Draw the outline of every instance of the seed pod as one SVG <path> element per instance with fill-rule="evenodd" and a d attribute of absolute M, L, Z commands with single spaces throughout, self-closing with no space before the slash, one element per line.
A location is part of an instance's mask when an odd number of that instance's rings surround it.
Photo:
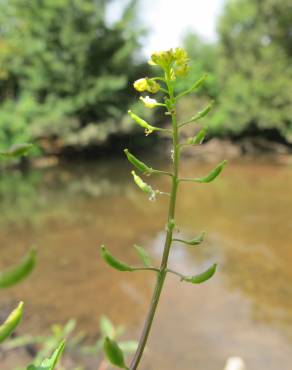
<path fill-rule="evenodd" d="M 150 267 L 152 264 L 151 258 L 150 257 L 146 250 L 142 247 L 137 245 L 134 245 L 134 247 L 136 250 L 141 260 L 145 266 L 146 267 Z"/>
<path fill-rule="evenodd" d="M 9 287 L 17 283 L 22 280 L 31 273 L 35 265 L 36 259 L 36 251 L 33 247 L 33 249 L 31 249 L 29 253 L 24 259 L 22 259 L 24 260 L 14 267 L 8 270 L 1 273 L 0 274 L 0 288 L 4 288 Z"/>
<path fill-rule="evenodd" d="M 207 74 L 204 74 L 200 79 L 196 81 L 192 87 L 190 88 L 191 92 L 195 91 L 196 90 L 203 85 L 207 78 L 208 77 Z"/>
<path fill-rule="evenodd" d="M 136 184 L 141 190 L 149 195 L 151 196 L 149 197 L 155 196 L 155 192 L 151 186 L 146 183 L 137 175 L 136 175 L 135 171 L 131 171 L 132 176 L 133 174 L 134 180 Z"/>
<path fill-rule="evenodd" d="M 117 270 L 122 271 L 133 271 L 134 269 L 134 268 L 118 260 L 110 254 L 103 244 L 101 247 L 101 256 L 106 263 Z"/>
<path fill-rule="evenodd" d="M 16 327 L 20 322 L 22 318 L 23 310 L 23 302 L 20 302 L 17 308 L 12 311 L 6 320 L 0 327 L 0 343 L 1 343 L 9 336 L 10 336 Z"/>
<path fill-rule="evenodd" d="M 146 135 L 148 135 L 152 133 L 154 131 L 158 129 L 154 127 L 149 124 L 144 120 L 135 114 L 130 110 L 129 109 L 128 113 L 135 122 L 142 127 L 146 129 L 145 130 Z"/>
<path fill-rule="evenodd" d="M 152 173 L 153 171 L 153 169 L 149 167 L 144 163 L 139 160 L 133 155 L 127 150 L 129 149 L 125 149 L 124 151 L 126 155 L 129 162 L 139 170 L 143 173 L 148 174 Z"/>
<path fill-rule="evenodd" d="M 207 78 L 208 77 L 206 73 L 189 88 L 185 91 L 177 95 L 176 99 L 178 99 L 182 97 L 195 91 L 203 85 Z"/>
<path fill-rule="evenodd" d="M 206 176 L 201 178 L 196 178 L 192 180 L 195 182 L 204 183 L 208 183 L 214 180 L 222 171 L 227 162 L 226 160 L 225 160 L 220 163 Z"/>
<path fill-rule="evenodd" d="M 195 116 L 191 118 L 189 122 L 194 122 L 204 117 L 209 113 L 212 108 L 214 104 L 213 100 L 209 105 L 202 110 L 198 112 Z"/>
<path fill-rule="evenodd" d="M 195 284 L 199 284 L 204 282 L 211 278 L 215 273 L 216 272 L 217 264 L 215 263 L 208 269 L 202 273 L 197 275 L 191 276 L 186 276 L 181 278 L 181 280 Z"/>
<path fill-rule="evenodd" d="M 104 341 L 104 345 L 103 346 L 104 352 L 107 358 L 112 365 L 125 369 L 126 367 L 122 350 L 121 350 L 116 342 L 108 337 L 106 337 Z"/>
<path fill-rule="evenodd" d="M 204 128 L 202 128 L 193 138 L 189 138 L 187 142 L 187 143 L 191 145 L 202 144 L 203 141 L 207 133 L 206 129 Z"/>
<path fill-rule="evenodd" d="M 178 239 L 174 239 L 174 241 L 176 241 L 192 246 L 196 246 L 201 244 L 204 240 L 205 236 L 205 232 L 203 232 L 199 234 L 199 235 L 192 239 L 187 241 L 188 240 Z"/>
<path fill-rule="evenodd" d="M 15 144 L 10 147 L 7 151 L 2 151 L 0 152 L 0 156 L 10 158 L 14 158 L 26 155 L 33 146 L 32 144 L 27 143 L 23 143 L 21 144 Z"/>

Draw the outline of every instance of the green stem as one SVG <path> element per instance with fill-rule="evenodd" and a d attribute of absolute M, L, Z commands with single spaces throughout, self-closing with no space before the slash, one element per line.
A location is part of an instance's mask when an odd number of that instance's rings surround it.
<path fill-rule="evenodd" d="M 170 250 L 172 242 L 173 230 L 173 225 L 175 213 L 176 199 L 179 181 L 178 180 L 179 158 L 180 155 L 179 150 L 178 129 L 175 106 L 175 101 L 172 83 L 171 83 L 169 71 L 166 71 L 165 78 L 171 103 L 171 108 L 170 112 L 172 117 L 173 135 L 173 165 L 172 184 L 170 196 L 170 200 L 168 214 L 167 230 L 164 247 L 163 254 L 159 271 L 157 274 L 157 279 L 148 313 L 144 325 L 137 349 L 130 366 L 128 370 L 136 370 L 138 367 L 144 351 L 147 342 L 161 294 L 167 272 L 167 267 Z"/>

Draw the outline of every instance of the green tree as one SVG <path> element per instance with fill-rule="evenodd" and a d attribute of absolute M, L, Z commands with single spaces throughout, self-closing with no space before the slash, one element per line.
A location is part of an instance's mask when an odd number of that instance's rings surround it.
<path fill-rule="evenodd" d="M 135 5 L 136 1 L 130 1 L 119 20 L 113 24 L 106 23 L 105 16 L 109 1 L 100 0 L 16 0 L 0 0 L 0 95 L 2 99 L 0 110 L 0 121 L 1 141 L 9 143 L 19 139 L 28 140 L 41 137 L 58 139 L 59 145 L 86 145 L 106 140 L 109 134 L 118 131 L 122 116 L 121 110 L 132 98 L 129 87 L 132 75 L 137 73 L 135 59 L 135 52 L 139 46 L 139 32 L 134 24 Z"/>
<path fill-rule="evenodd" d="M 291 87 L 292 69 L 292 4 L 290 0 L 229 0 L 220 19 L 218 28 L 220 37 L 220 56 L 218 68 L 218 77 L 221 91 L 217 110 L 213 119 L 213 129 L 218 133 L 230 133 L 236 135 L 244 133 L 256 134 L 260 132 L 277 133 L 292 143 L 292 91 Z"/>

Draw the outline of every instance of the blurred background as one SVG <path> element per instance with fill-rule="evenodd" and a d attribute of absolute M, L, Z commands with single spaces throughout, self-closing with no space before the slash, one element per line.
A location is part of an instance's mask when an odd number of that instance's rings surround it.
<path fill-rule="evenodd" d="M 168 279 L 141 370 L 223 369 L 226 358 L 237 355 L 245 359 L 247 370 L 290 370 L 292 365 L 292 196 L 292 4 L 290 0 L 216 0 L 171 2 L 164 0 L 135 1 L 71 0 L 0 0 L 0 141 L 2 150 L 17 142 L 35 142 L 36 150 L 19 163 L 2 162 L 0 184 L 0 270 L 22 257 L 30 244 L 39 246 L 39 260 L 33 275 L 20 285 L 0 295 L 0 319 L 20 300 L 26 301 L 26 316 L 17 334 L 21 339 L 24 334 L 48 336 L 51 324 L 65 325 L 71 317 L 76 320 L 76 330 L 83 331 L 82 344 L 91 345 L 100 337 L 99 320 L 104 313 L 117 325 L 125 325 L 124 339 L 137 339 L 150 301 L 155 277 L 151 273 L 123 274 L 111 270 L 100 261 L 97 248 L 104 242 L 115 255 L 131 263 L 138 263 L 132 245 L 140 244 L 147 248 L 158 264 L 161 255 L 167 206 L 165 198 L 152 203 L 136 189 L 129 174 L 130 168 L 122 151 L 125 147 L 154 168 L 171 167 L 169 138 L 152 135 L 146 137 L 141 129 L 132 123 L 126 111 L 130 108 L 148 120 L 163 126 L 168 123 L 162 112 L 144 109 L 132 85 L 136 79 L 154 74 L 147 62 L 152 52 L 179 46 L 186 48 L 191 60 L 191 69 L 187 79 L 177 81 L 176 92 L 181 92 L 207 72 L 208 80 L 198 93 L 181 100 L 179 107 L 179 118 L 186 119 L 215 99 L 215 108 L 202 122 L 209 127 L 207 139 L 199 149 L 186 150 L 181 169 L 183 176 L 205 175 L 220 159 L 228 159 L 229 163 L 222 176 L 210 185 L 182 185 L 178 199 L 177 221 L 182 236 L 190 237 L 204 229 L 208 236 L 204 248 L 193 250 L 177 245 L 172 250 L 170 264 L 178 270 L 191 274 L 218 260 L 219 269 L 216 277 L 204 285 L 196 287 L 181 283 L 170 275 Z M 0 370 L 22 368 L 34 354 L 35 346 L 24 345 L 16 349 L 0 348 Z M 97 369 L 101 356 L 82 356 L 72 344 L 65 369 Z M 150 178 L 154 187 L 167 191 L 168 179 Z M 186 130 L 187 137 L 194 133 L 194 127 Z"/>

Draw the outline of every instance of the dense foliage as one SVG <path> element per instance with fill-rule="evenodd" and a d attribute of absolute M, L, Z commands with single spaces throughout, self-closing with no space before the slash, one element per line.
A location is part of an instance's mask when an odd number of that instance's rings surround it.
<path fill-rule="evenodd" d="M 249 133 L 254 135 L 259 132 L 273 132 L 282 135 L 287 141 L 292 142 L 292 91 L 291 87 L 292 73 L 292 4 L 290 0 L 228 0 L 219 24 L 219 53 L 217 74 L 219 83 L 220 95 L 218 99 L 218 108 L 213 120 L 215 130 L 219 133 L 230 132 L 234 134 Z"/>
<path fill-rule="evenodd" d="M 139 32 L 134 25 L 135 1 L 130 1 L 119 20 L 113 24 L 106 22 L 106 12 L 108 4 L 105 0 L 32 0 L 28 2 L 24 0 L 15 0 L 7 1 L 1 0 L 0 5 L 0 88 L 1 105 L 0 116 L 0 141 L 8 145 L 12 142 L 43 139 L 43 147 L 54 147 L 54 151 L 63 146 L 83 146 L 104 142 L 109 134 L 121 130 L 122 108 L 130 102 L 132 94 L 128 90 L 132 74 L 136 72 L 134 59 L 138 44 Z"/>
<path fill-rule="evenodd" d="M 133 95 L 130 88 L 135 75 L 147 75 L 148 69 L 145 63 L 139 63 L 137 56 L 141 32 L 135 19 L 136 1 L 130 0 L 119 20 L 114 23 L 106 22 L 108 6 L 115 1 L 95 0 L 0 0 L 0 141 L 7 147 L 16 142 L 37 141 L 46 152 L 58 153 L 65 148 L 86 148 L 107 143 L 110 135 L 127 133 L 130 129 L 129 118 L 124 115 L 123 108 L 131 103 Z M 209 98 L 216 100 L 216 108 L 209 120 L 212 134 L 220 136 L 235 136 L 265 134 L 292 142 L 292 91 L 290 83 L 292 76 L 292 5 L 290 0 L 227 0 L 218 24 L 219 39 L 211 45 L 193 34 L 186 35 L 183 44 L 190 57 L 190 73 L 186 79 L 177 82 L 176 93 L 183 91 L 193 80 L 207 73 L 208 80 L 201 90 L 195 108 L 192 98 L 184 100 L 179 108 L 181 112 L 187 113 L 204 106 Z"/>

